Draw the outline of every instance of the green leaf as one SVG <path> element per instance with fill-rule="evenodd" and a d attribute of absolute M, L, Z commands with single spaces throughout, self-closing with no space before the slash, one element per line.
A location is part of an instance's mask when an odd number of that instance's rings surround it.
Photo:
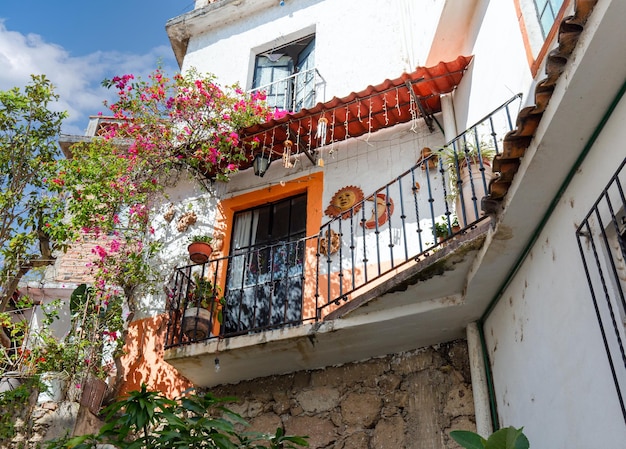
<path fill-rule="evenodd" d="M 470 431 L 456 430 L 450 432 L 450 436 L 460 445 L 467 449 L 485 449 L 487 442 L 486 440 L 476 433 Z"/>
<path fill-rule="evenodd" d="M 528 441 L 522 432 L 523 428 L 517 429 L 511 426 L 509 427 L 500 429 L 492 434 L 487 440 L 486 449 L 528 449 L 529 446 Z"/>

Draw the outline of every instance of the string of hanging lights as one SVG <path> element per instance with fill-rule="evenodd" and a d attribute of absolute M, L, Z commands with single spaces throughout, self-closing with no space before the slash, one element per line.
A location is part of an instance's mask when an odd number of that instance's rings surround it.
<path fill-rule="evenodd" d="M 369 86 L 366 90 L 341 98 L 335 98 L 325 103 L 319 103 L 312 108 L 288 114 L 283 118 L 277 118 L 266 123 L 253 126 L 243 132 L 242 141 L 250 150 L 254 156 L 251 161 L 259 168 L 259 177 L 267 169 L 273 157 L 281 157 L 283 167 L 287 169 L 293 168 L 298 160 L 297 156 L 301 151 L 313 164 L 324 166 L 323 154 L 329 145 L 328 154 L 333 154 L 335 143 L 366 134 L 365 143 L 375 131 L 401 123 L 411 122 L 411 129 L 416 132 L 420 129 L 417 124 L 421 118 L 436 122 L 433 114 L 441 110 L 440 96 L 454 89 L 461 79 L 472 57 L 460 57 L 454 61 L 440 64 L 431 68 L 419 68 L 414 72 L 392 80 L 388 80 L 376 86 Z"/>

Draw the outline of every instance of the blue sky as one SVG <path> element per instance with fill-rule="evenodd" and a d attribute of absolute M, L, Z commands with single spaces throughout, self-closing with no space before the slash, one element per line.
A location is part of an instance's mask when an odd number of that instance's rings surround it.
<path fill-rule="evenodd" d="M 103 79 L 127 73 L 145 76 L 161 64 L 167 73 L 173 74 L 178 70 L 165 29 L 166 20 L 192 10 L 195 0 L 127 0 L 123 2 L 100 2 L 92 0 L 63 0 L 56 2 L 48 0 L 0 0 L 0 91 L 23 86 L 30 81 L 30 74 L 45 74 L 53 83 L 60 98 L 58 109 L 67 110 L 70 115 L 63 127 L 63 132 L 70 134 L 83 134 L 90 116 L 105 111 L 101 102 L 111 94 L 99 85 Z"/>

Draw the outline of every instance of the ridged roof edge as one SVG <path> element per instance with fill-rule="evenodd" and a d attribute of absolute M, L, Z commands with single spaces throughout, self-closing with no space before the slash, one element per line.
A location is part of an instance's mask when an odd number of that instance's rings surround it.
<path fill-rule="evenodd" d="M 545 70 L 547 77 L 538 83 L 535 89 L 535 105 L 524 108 L 519 113 L 516 120 L 516 128 L 508 133 L 504 139 L 502 152 L 494 158 L 493 167 L 494 172 L 499 172 L 499 176 L 492 181 L 489 188 L 489 194 L 485 205 L 491 212 L 504 199 L 519 168 L 521 156 L 523 157 L 535 134 L 544 112 L 551 98 L 558 80 L 570 56 L 577 44 L 588 18 L 596 4 L 599 0 L 575 0 L 575 10 L 574 15 L 564 18 L 559 26 L 558 39 L 558 47 L 551 51 L 547 57 Z"/>

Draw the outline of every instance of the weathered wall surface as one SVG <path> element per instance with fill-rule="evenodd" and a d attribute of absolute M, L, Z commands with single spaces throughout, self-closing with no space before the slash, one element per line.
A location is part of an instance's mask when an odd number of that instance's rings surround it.
<path fill-rule="evenodd" d="M 277 427 L 283 427 L 287 434 L 309 435 L 310 449 L 328 448 L 339 449 L 455 449 L 459 447 L 449 438 L 449 431 L 456 429 L 475 430 L 473 400 L 466 341 L 457 341 L 436 346 L 346 365 L 265 378 L 215 388 L 210 391 L 218 397 L 235 396 L 240 400 L 228 406 L 251 422 L 251 430 L 273 433 Z M 36 394 L 30 404 L 18 418 L 14 426 L 19 434 L 0 445 L 7 448 L 34 447 L 40 442 L 62 436 L 73 429 L 78 434 L 96 432 L 102 423 L 84 409 L 75 428 L 79 406 L 77 402 L 35 404 Z"/>
<path fill-rule="evenodd" d="M 229 407 L 243 416 L 252 424 L 252 430 L 270 432 L 283 425 L 287 434 L 309 435 L 310 448 L 365 449 L 405 448 L 410 449 L 446 449 L 459 447 L 449 438 L 449 431 L 456 429 L 475 430 L 473 400 L 466 342 L 459 341 L 437 346 L 336 367 L 265 378 L 215 388 L 210 391 L 217 396 L 235 396 L 240 400 Z"/>

